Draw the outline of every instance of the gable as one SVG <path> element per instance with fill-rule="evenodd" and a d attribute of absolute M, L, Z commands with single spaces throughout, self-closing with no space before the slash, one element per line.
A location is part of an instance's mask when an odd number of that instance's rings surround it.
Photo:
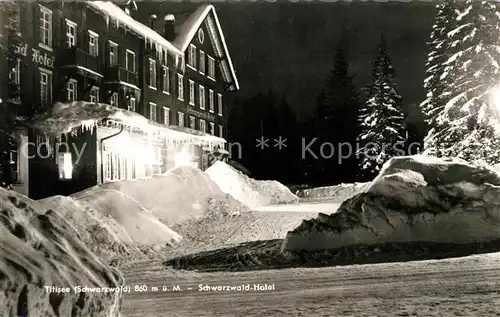
<path fill-rule="evenodd" d="M 219 67 L 222 77 L 227 84 L 230 90 L 239 90 L 239 85 L 231 59 L 226 45 L 225 40 L 215 9 L 213 5 L 202 5 L 192 14 L 184 22 L 178 29 L 178 35 L 172 43 L 172 44 L 185 53 L 191 43 L 196 44 L 199 40 L 198 36 L 200 28 L 204 33 L 204 40 L 202 45 L 207 49 L 205 41 L 210 40 L 211 46 L 210 55 L 216 58 L 216 60 L 220 60 Z"/>

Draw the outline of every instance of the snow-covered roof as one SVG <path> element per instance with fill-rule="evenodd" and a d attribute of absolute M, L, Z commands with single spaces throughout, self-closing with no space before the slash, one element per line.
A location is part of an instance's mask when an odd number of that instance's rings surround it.
<path fill-rule="evenodd" d="M 209 33 L 214 44 L 214 49 L 218 56 L 227 60 L 227 65 L 229 69 L 227 70 L 221 65 L 223 72 L 229 72 L 230 78 L 232 78 L 235 90 L 239 90 L 239 85 L 233 65 L 228 50 L 219 20 L 213 5 L 207 4 L 202 5 L 192 14 L 188 18 L 182 25 L 179 30 L 179 34 L 172 43 L 181 51 L 185 52 L 200 27 L 209 14 L 212 13 L 215 23 L 208 23 L 209 28 L 211 29 Z M 220 37 L 220 41 L 214 38 L 216 34 Z M 219 41 L 222 47 L 219 47 Z"/>
<path fill-rule="evenodd" d="M 113 3 L 109 1 L 89 1 L 85 3 L 95 9 L 105 14 L 107 17 L 115 19 L 118 23 L 126 26 L 136 33 L 145 38 L 146 40 L 161 46 L 168 51 L 178 56 L 182 56 L 185 54 L 180 50 L 155 31 L 143 24 L 139 22 L 134 19 L 119 7 Z"/>
<path fill-rule="evenodd" d="M 102 103 L 94 103 L 82 101 L 67 103 L 56 103 L 51 110 L 37 116 L 28 124 L 32 127 L 51 135 L 55 136 L 72 132 L 74 129 L 82 127 L 92 127 L 106 119 L 114 120 L 128 126 L 140 129 L 145 132 L 158 132 L 174 139 L 191 140 L 195 141 L 208 142 L 226 143 L 225 139 L 199 131 L 191 129 L 171 126 L 167 127 L 158 123 L 152 121 L 137 113 Z"/>

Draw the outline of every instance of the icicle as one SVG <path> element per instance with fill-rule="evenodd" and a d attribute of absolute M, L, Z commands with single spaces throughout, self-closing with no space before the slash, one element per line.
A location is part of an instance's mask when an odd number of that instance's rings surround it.
<path fill-rule="evenodd" d="M 106 28 L 109 29 L 109 15 L 106 15 Z"/>

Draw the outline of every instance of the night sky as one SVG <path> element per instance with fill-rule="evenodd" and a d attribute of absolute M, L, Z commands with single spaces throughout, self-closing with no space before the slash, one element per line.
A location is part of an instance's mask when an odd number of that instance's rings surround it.
<path fill-rule="evenodd" d="M 420 2 L 403 3 L 395 2 L 384 3 L 368 2 L 348 3 L 344 2 L 330 3 L 219 3 L 215 4 L 241 87 L 238 97 L 248 97 L 260 91 L 266 91 L 270 88 L 277 93 L 285 94 L 288 101 L 303 119 L 313 108 L 323 80 L 331 68 L 333 55 L 339 40 L 340 34 L 343 28 L 350 42 L 349 52 L 352 72 L 359 88 L 369 84 L 371 73 L 371 64 L 376 53 L 381 34 L 385 35 L 396 72 L 401 93 L 413 119 L 418 120 L 412 109 L 424 99 L 423 83 L 428 40 L 433 22 L 434 8 L 431 4 Z M 141 3 L 140 9 L 141 15 L 155 13 L 161 16 L 169 12 L 169 7 L 188 6 L 192 8 L 193 4 L 165 3 Z"/>

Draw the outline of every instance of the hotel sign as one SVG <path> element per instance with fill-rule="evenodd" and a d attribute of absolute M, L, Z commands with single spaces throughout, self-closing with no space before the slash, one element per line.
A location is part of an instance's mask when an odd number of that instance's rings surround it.
<path fill-rule="evenodd" d="M 31 48 L 31 54 L 32 60 L 33 62 L 38 64 L 38 65 L 47 67 L 52 68 L 54 67 L 54 58 L 48 55 L 46 52 L 42 54 L 42 53 L 39 49 Z M 19 46 L 16 51 L 16 53 L 20 54 L 21 56 L 26 57 L 28 56 L 28 44 L 24 44 L 24 45 Z"/>
<path fill-rule="evenodd" d="M 192 114 L 197 116 L 200 118 L 205 119 L 211 121 L 215 121 L 215 115 L 208 113 L 199 111 L 194 109 L 194 107 L 189 107 L 188 105 L 187 109 L 187 113 L 190 114 Z"/>

